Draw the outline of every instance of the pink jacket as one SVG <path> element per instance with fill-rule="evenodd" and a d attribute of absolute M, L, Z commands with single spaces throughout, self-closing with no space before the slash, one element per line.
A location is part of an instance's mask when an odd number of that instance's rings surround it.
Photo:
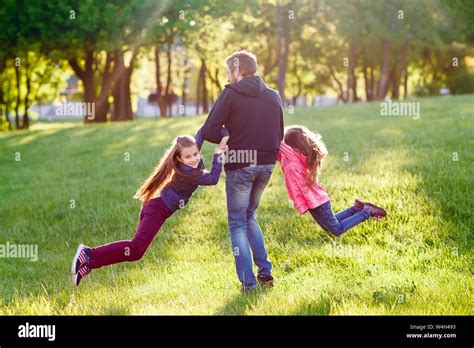
<path fill-rule="evenodd" d="M 330 200 L 324 188 L 319 184 L 309 185 L 306 180 L 307 174 L 307 160 L 305 155 L 283 142 L 282 141 L 278 155 L 278 161 L 281 163 L 285 178 L 285 183 L 288 194 L 299 214 L 303 214 L 308 210 L 319 206 Z"/>

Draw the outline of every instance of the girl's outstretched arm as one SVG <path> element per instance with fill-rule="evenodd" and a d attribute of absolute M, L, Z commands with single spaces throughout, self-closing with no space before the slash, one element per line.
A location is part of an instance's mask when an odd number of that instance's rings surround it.
<path fill-rule="evenodd" d="M 205 172 L 200 176 L 196 179 L 197 184 L 200 185 L 215 185 L 218 183 L 222 169 L 222 164 L 221 153 L 215 153 L 213 158 L 212 167 L 210 172 Z"/>

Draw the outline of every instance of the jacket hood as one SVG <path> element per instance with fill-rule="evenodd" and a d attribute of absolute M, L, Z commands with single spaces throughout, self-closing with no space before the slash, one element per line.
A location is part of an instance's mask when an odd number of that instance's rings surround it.
<path fill-rule="evenodd" d="M 265 91 L 267 87 L 263 81 L 259 76 L 248 76 L 236 83 L 228 84 L 224 87 L 232 89 L 237 92 L 244 95 L 252 97 L 257 97 Z"/>

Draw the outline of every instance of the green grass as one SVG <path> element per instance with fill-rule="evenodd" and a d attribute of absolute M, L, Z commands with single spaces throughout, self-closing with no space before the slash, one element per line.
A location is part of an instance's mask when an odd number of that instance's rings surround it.
<path fill-rule="evenodd" d="M 70 261 L 79 242 L 93 246 L 119 239 L 131 239 L 137 225 L 140 203 L 131 198 L 139 184 L 145 179 L 173 138 L 178 134 L 195 133 L 205 116 L 164 120 L 142 120 L 125 123 L 86 126 L 75 122 L 36 123 L 29 132 L 0 133 L 0 243 L 38 244 L 39 260 L 0 258 L 0 314 L 63 314 L 67 315 L 100 314 L 308 315 L 473 314 L 472 250 L 473 206 L 473 127 L 474 111 L 473 96 L 420 99 L 421 119 L 407 117 L 381 117 L 379 103 L 316 108 L 300 108 L 285 117 L 286 124 L 302 124 L 322 133 L 330 153 L 320 177 L 330 196 L 335 210 L 345 209 L 357 198 L 375 202 L 388 210 L 388 217 L 382 221 L 368 221 L 337 239 L 324 232 L 308 215 L 298 216 L 288 200 L 280 166 L 276 167 L 257 214 L 265 236 L 277 283 L 273 289 L 261 290 L 250 296 L 241 295 L 228 236 L 223 173 L 218 186 L 198 188 L 187 206 L 169 219 L 141 261 L 97 269 L 76 288 L 70 285 Z M 208 166 L 213 148 L 208 143 L 203 149 Z M 130 153 L 130 162 L 124 161 L 125 152 Z M 16 152 L 21 153 L 21 161 L 15 161 Z M 75 200 L 75 208 L 70 208 L 70 200 Z M 346 151 L 350 161 L 344 160 Z"/>

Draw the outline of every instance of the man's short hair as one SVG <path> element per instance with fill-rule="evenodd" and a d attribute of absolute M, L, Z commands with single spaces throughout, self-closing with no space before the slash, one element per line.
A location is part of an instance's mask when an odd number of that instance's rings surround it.
<path fill-rule="evenodd" d="M 226 59 L 226 65 L 232 73 L 238 66 L 241 76 L 246 76 L 255 75 L 257 71 L 257 61 L 256 57 L 253 53 L 246 51 L 236 51 Z"/>

